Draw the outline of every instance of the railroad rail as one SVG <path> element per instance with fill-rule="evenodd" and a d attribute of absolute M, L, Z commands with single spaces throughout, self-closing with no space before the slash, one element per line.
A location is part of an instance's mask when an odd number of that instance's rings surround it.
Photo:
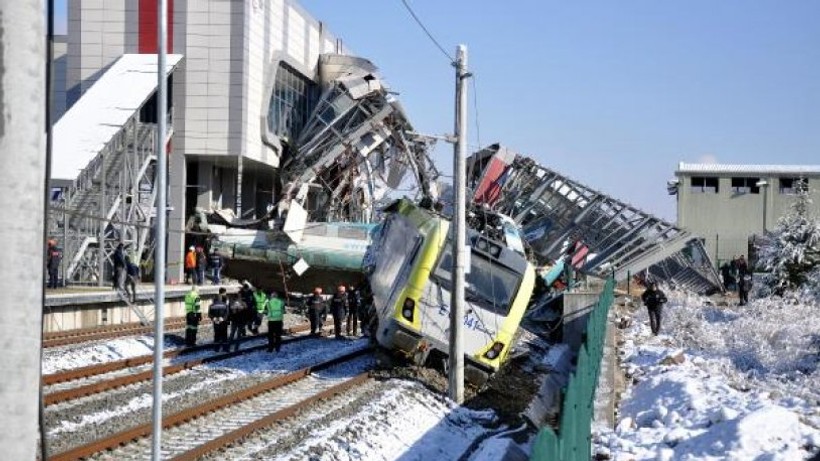
<path fill-rule="evenodd" d="M 323 387 L 311 384 L 311 387 L 319 387 L 318 392 L 312 394 L 291 405 L 276 410 L 262 416 L 249 418 L 245 411 L 238 413 L 234 420 L 224 422 L 223 426 L 232 428 L 225 433 L 188 449 L 183 448 L 179 453 L 172 453 L 173 459 L 193 459 L 204 454 L 218 449 L 274 422 L 291 416 L 301 408 L 341 392 L 368 379 L 368 375 L 365 371 L 347 379 L 341 379 L 339 383 L 326 381 Z M 270 379 L 236 393 L 208 401 L 198 406 L 175 413 L 163 419 L 162 425 L 165 430 L 178 427 L 247 400 L 254 399 L 281 388 L 304 380 L 314 373 L 351 361 L 370 353 L 369 348 L 363 348 L 356 351 Z M 129 444 L 150 435 L 152 430 L 152 425 L 147 423 L 49 457 L 54 461 L 66 461 L 82 459 Z M 199 431 L 195 431 L 202 436 L 209 436 Z M 134 457 L 140 459 L 140 454 Z"/>
<path fill-rule="evenodd" d="M 98 364 L 75 368 L 50 374 L 43 376 L 43 384 L 47 386 L 95 376 L 98 375 L 143 365 L 153 362 L 153 354 L 142 355 L 125 359 Z M 169 350 L 164 353 L 164 358 L 169 359 L 184 355 L 207 350 L 215 348 L 213 343 L 207 343 L 194 346 Z M 309 330 L 309 324 L 299 324 L 283 330 L 283 334 L 288 335 L 293 335 Z M 247 336 L 240 339 L 242 343 L 264 337 L 260 335 L 258 336 Z"/>
<path fill-rule="evenodd" d="M 153 378 L 153 370 L 149 369 L 139 372 L 45 394 L 43 398 L 44 405 L 49 406 L 64 402 L 73 400 L 149 380 Z M 94 376 L 102 374 L 147 364 L 153 361 L 152 354 L 128 359 L 80 368 L 44 376 L 43 381 L 46 386 Z M 252 352 L 263 350 L 268 347 L 267 343 L 235 351 L 202 357 L 163 367 L 163 376 L 169 376 L 200 365 L 225 360 Z M 180 349 L 169 351 L 165 354 L 165 358 L 172 358 L 192 352 L 213 349 L 214 344 L 207 344 L 185 349 Z M 285 334 L 291 335 L 308 330 L 310 326 L 298 325 L 285 330 Z M 309 335 L 301 335 L 283 339 L 283 344 L 308 339 Z M 257 339 L 263 339 L 262 335 L 242 338 L 242 343 Z"/>
<path fill-rule="evenodd" d="M 122 324 L 54 332 L 47 332 L 43 334 L 43 348 L 50 348 L 80 343 L 95 340 L 116 338 L 127 335 L 139 335 L 154 332 L 153 325 L 145 326 L 138 323 L 124 323 Z M 165 321 L 165 329 L 172 330 L 184 328 L 186 319 L 179 317 L 170 318 Z"/>

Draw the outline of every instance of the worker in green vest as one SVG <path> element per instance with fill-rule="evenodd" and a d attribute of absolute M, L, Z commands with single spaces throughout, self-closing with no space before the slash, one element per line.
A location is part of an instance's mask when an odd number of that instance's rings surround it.
<path fill-rule="evenodd" d="M 198 325 L 202 318 L 200 309 L 201 305 L 201 299 L 196 285 L 192 285 L 191 290 L 186 294 L 184 299 L 186 314 L 186 331 L 185 344 L 190 347 L 196 345 L 196 338 L 198 329 Z"/>
<path fill-rule="evenodd" d="M 271 292 L 269 299 L 266 304 L 266 310 L 268 325 L 268 346 L 267 351 L 271 353 L 274 349 L 279 352 L 282 340 L 283 324 L 284 312 L 285 308 L 283 299 L 275 292 Z"/>
<path fill-rule="evenodd" d="M 261 324 L 267 310 L 268 296 L 262 288 L 257 286 L 253 295 L 253 297 L 257 315 L 251 326 L 251 332 L 255 335 L 259 335 L 259 327 Z"/>

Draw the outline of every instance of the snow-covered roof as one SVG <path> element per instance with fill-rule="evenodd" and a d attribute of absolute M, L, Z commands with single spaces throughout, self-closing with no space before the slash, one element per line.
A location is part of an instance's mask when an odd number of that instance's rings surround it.
<path fill-rule="evenodd" d="M 51 163 L 51 176 L 55 179 L 74 180 L 89 163 L 136 113 L 155 91 L 157 87 L 157 54 L 125 54 L 109 68 L 56 123 L 53 130 L 53 149 Z M 166 73 L 170 74 L 183 55 L 167 55 L 166 66 Z"/>
<path fill-rule="evenodd" d="M 820 175 L 820 165 L 764 165 L 742 164 L 718 164 L 690 163 L 680 162 L 677 173 L 689 173 L 722 174 L 728 173 L 735 174 L 768 174 L 779 175 L 783 174 L 794 175 Z"/>

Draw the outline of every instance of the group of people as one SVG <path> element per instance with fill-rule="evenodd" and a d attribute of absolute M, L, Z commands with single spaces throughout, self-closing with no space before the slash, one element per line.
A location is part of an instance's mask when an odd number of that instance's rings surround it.
<path fill-rule="evenodd" d="M 209 307 L 207 315 L 213 324 L 215 350 L 228 352 L 233 345 L 234 351 L 238 350 L 241 339 L 247 335 L 246 330 L 255 335 L 259 335 L 259 327 L 263 321 L 267 319 L 268 352 L 280 351 L 282 339 L 285 304 L 279 293 L 270 290 L 265 291 L 260 288 L 254 289 L 248 282 L 244 282 L 238 293 L 228 295 L 226 288 L 220 288 L 216 298 Z M 190 347 L 195 345 L 199 325 L 202 319 L 201 306 L 201 299 L 198 286 L 194 284 L 185 298 L 186 318 L 186 329 L 185 344 Z"/>
<path fill-rule="evenodd" d="M 330 299 L 329 306 L 322 294 L 322 287 L 316 287 L 306 303 L 307 315 L 310 322 L 311 334 L 315 336 L 320 335 L 329 310 L 333 320 L 335 338 L 340 339 L 345 338 L 342 334 L 342 324 L 345 323 L 345 336 L 358 336 L 359 324 L 361 312 L 361 297 L 359 291 L 352 287 L 349 291 L 345 285 L 339 285 L 336 291 Z"/>
<path fill-rule="evenodd" d="M 226 288 L 220 288 L 216 298 L 209 307 L 207 315 L 213 324 L 215 350 L 228 352 L 232 345 L 234 351 L 238 350 L 241 339 L 249 332 L 254 335 L 258 335 L 261 324 L 267 320 L 268 353 L 281 350 L 285 304 L 280 292 L 254 287 L 245 280 L 237 293 L 228 296 Z M 328 302 L 322 294 L 322 289 L 318 286 L 305 302 L 312 336 L 320 336 L 328 313 L 332 316 L 335 336 L 338 340 L 351 335 L 358 336 L 359 330 L 361 299 L 359 291 L 352 287 L 348 290 L 346 286 L 340 285 Z M 186 321 L 185 345 L 195 346 L 199 325 L 202 320 L 201 301 L 198 285 L 193 284 L 185 297 Z M 342 334 L 342 324 L 345 324 L 345 335 Z"/>
<path fill-rule="evenodd" d="M 185 283 L 202 286 L 204 284 L 206 271 L 211 269 L 211 279 L 213 284 L 217 285 L 221 283 L 221 272 L 223 268 L 223 261 L 222 257 L 216 249 L 211 250 L 210 255 L 206 255 L 205 250 L 202 246 L 190 246 L 184 258 L 184 263 Z"/>
<path fill-rule="evenodd" d="M 720 268 L 724 286 L 728 289 L 737 292 L 739 299 L 739 305 L 742 306 L 748 304 L 748 295 L 752 285 L 752 275 L 744 255 L 740 255 L 732 258 L 732 260 L 724 263 Z"/>

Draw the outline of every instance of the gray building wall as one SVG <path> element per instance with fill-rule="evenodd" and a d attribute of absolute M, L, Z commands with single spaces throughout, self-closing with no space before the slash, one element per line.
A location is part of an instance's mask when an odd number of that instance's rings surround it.
<path fill-rule="evenodd" d="M 704 238 L 707 250 L 717 265 L 738 255 L 749 256 L 749 237 L 761 235 L 764 229 L 771 230 L 776 226 L 779 218 L 787 213 L 796 196 L 781 189 L 780 179 L 799 176 L 791 173 L 763 172 L 752 170 L 748 172 L 736 171 L 730 173 L 675 171 L 679 181 L 677 193 L 677 224 Z M 739 177 L 756 178 L 767 181 L 768 186 L 761 187 L 757 193 L 748 192 L 740 193 L 732 190 L 732 178 Z M 812 196 L 815 216 L 820 216 L 820 170 L 815 173 L 803 175 L 808 181 Z M 700 191 L 692 186 L 692 177 L 718 178 L 718 192 Z"/>
<path fill-rule="evenodd" d="M 53 69 L 53 84 L 52 107 L 52 122 L 55 123 L 66 112 L 67 64 L 67 35 L 59 35 L 54 37 L 53 46 L 53 59 L 52 63 Z"/>

